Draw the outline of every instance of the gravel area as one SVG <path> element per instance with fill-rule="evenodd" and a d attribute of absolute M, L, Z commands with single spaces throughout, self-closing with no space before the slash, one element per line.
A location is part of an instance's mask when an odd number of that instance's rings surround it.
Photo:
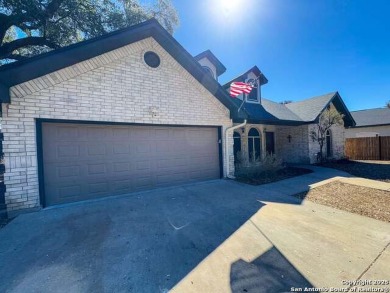
<path fill-rule="evenodd" d="M 308 200 L 342 210 L 358 214 L 383 221 L 390 222 L 390 192 L 381 190 L 358 186 L 339 182 L 338 180 L 330 183 L 317 187 L 307 192 L 296 194 L 295 197 Z"/>
<path fill-rule="evenodd" d="M 355 176 L 369 179 L 378 180 L 390 183 L 390 161 L 358 161 L 342 160 L 332 162 L 326 162 L 318 165 L 325 167 L 337 169 L 351 174 Z"/>
<path fill-rule="evenodd" d="M 236 180 L 240 182 L 241 182 L 253 185 L 258 185 L 270 183 L 290 178 L 310 173 L 314 172 L 313 171 L 308 169 L 303 168 L 291 167 L 287 167 L 282 169 L 275 172 L 264 172 L 255 177 L 245 176 L 237 176 Z"/>

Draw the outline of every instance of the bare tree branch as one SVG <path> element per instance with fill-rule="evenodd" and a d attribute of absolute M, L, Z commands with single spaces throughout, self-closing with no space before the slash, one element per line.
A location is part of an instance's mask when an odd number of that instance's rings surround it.
<path fill-rule="evenodd" d="M 64 1 L 65 0 L 52 0 L 47 6 L 46 11 L 45 9 L 45 14 L 49 17 L 50 17 L 59 9 L 61 5 Z"/>
<path fill-rule="evenodd" d="M 19 61 L 29 59 L 29 57 L 24 56 L 16 54 L 12 54 L 8 55 L 7 59 L 16 60 L 14 61 Z"/>
<path fill-rule="evenodd" d="M 55 49 L 59 47 L 58 45 L 47 40 L 46 38 L 42 37 L 28 37 L 26 38 L 18 39 L 8 43 L 3 44 L 0 48 L 0 59 L 6 58 L 10 55 L 12 55 L 15 50 L 23 47 L 30 46 L 46 46 Z"/>

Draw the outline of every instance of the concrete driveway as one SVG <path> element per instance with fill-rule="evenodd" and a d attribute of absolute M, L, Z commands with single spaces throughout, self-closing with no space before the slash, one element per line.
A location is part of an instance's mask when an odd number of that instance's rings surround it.
<path fill-rule="evenodd" d="M 341 280 L 349 281 L 369 279 L 390 279 L 388 267 L 390 260 L 390 224 L 308 202 L 302 202 L 287 195 L 307 189 L 310 184 L 342 174 L 323 171 L 272 184 L 256 187 L 225 180 L 219 180 L 79 204 L 74 204 L 19 216 L 0 231 L 0 292 L 168 292 L 277 292 L 290 291 L 292 287 L 350 287 Z"/>

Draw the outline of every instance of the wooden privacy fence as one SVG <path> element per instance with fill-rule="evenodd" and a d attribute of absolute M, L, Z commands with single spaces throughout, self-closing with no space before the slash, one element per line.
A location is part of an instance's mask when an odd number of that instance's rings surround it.
<path fill-rule="evenodd" d="M 390 160 L 390 136 L 381 137 L 380 136 L 376 137 L 351 138 L 346 138 L 345 145 L 345 154 L 349 159 L 362 160 Z"/>

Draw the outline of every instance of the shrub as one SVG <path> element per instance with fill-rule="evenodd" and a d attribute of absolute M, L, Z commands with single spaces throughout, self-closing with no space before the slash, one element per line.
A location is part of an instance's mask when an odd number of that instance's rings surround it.
<path fill-rule="evenodd" d="M 237 167 L 236 174 L 237 177 L 254 178 L 268 174 L 272 174 L 275 173 L 283 168 L 283 164 L 282 159 L 278 158 L 275 154 L 267 154 L 264 158 L 253 161 L 248 163 L 248 159 L 246 163 Z"/>

